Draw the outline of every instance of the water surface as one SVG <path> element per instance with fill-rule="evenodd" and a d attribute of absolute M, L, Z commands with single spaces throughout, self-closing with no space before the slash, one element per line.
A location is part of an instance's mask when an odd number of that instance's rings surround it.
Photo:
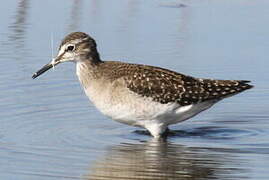
<path fill-rule="evenodd" d="M 60 0 L 56 1 L 10 0 L 0 7 L 1 20 L 0 39 L 0 108 L 0 179 L 95 179 L 230 179 L 268 179 L 269 155 L 269 136 L 268 55 L 269 43 L 268 8 L 269 2 L 265 0 L 254 1 L 246 0 L 229 1 L 225 0 L 174 0 L 170 1 L 158 0 L 147 1 L 137 0 L 115 0 L 111 1 L 99 0 Z M 224 79 L 251 79 L 256 88 L 222 101 L 207 111 L 183 123 L 173 126 L 174 134 L 163 142 L 157 142 L 144 131 L 114 122 L 97 111 L 84 94 L 76 78 L 74 64 L 70 63 L 62 64 L 35 80 L 31 80 L 32 73 L 51 60 L 52 56 L 56 54 L 57 47 L 63 37 L 71 31 L 85 31 L 96 39 L 102 59 L 116 60 L 160 66 L 197 77 Z"/>

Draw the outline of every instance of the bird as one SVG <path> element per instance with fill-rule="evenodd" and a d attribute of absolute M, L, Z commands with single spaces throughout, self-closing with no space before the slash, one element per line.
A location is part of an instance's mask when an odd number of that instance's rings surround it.
<path fill-rule="evenodd" d="M 101 60 L 97 47 L 96 41 L 89 35 L 83 32 L 72 32 L 65 37 L 60 44 L 57 56 L 31 76 L 34 79 L 53 67 L 61 63 L 70 61 L 76 63 L 76 74 L 80 83 L 89 99 L 95 106 L 100 111 L 105 115 L 116 121 L 121 123 L 146 129 L 154 138 L 159 139 L 165 137 L 169 131 L 168 126 L 174 124 L 187 120 L 207 109 L 208 109 L 221 100 L 235 95 L 253 87 L 247 80 L 221 80 L 201 78 L 197 78 L 170 70 L 164 68 L 141 64 L 136 64 L 117 61 L 107 61 Z"/>

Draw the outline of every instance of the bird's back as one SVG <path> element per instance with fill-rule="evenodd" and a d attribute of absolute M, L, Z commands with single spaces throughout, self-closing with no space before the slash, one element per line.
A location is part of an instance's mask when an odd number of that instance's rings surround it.
<path fill-rule="evenodd" d="M 111 81 L 124 80 L 124 85 L 131 91 L 141 96 L 151 98 L 155 101 L 160 103 L 165 104 L 172 102 L 176 102 L 182 106 L 188 105 L 211 100 L 215 100 L 217 101 L 222 99 L 236 94 L 248 89 L 252 88 L 253 86 L 248 84 L 249 81 L 237 80 L 225 80 L 199 79 L 162 68 L 152 66 L 136 64 L 132 64 L 113 61 L 108 61 L 103 63 L 100 67 L 107 78 Z"/>

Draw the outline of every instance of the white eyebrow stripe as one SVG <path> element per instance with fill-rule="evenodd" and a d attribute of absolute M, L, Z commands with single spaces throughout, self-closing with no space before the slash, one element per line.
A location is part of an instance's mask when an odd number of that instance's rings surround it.
<path fill-rule="evenodd" d="M 73 41 L 66 43 L 61 46 L 59 51 L 58 52 L 58 57 L 61 53 L 62 55 L 65 51 L 66 47 L 67 46 L 71 44 L 75 45 L 87 40 L 91 38 L 90 37 L 86 37 L 82 39 L 71 40 Z"/>
<path fill-rule="evenodd" d="M 66 45 L 62 45 L 64 46 L 61 46 L 60 50 L 58 52 L 58 56 L 64 53 L 66 48 Z"/>

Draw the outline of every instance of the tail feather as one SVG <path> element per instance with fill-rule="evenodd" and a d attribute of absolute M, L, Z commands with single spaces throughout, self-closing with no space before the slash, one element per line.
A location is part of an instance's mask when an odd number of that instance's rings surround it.
<path fill-rule="evenodd" d="M 207 99 L 214 99 L 218 98 L 222 99 L 239 93 L 245 91 L 245 90 L 253 88 L 254 86 L 249 84 L 247 84 L 251 82 L 247 80 L 213 80 L 205 79 L 204 81 L 203 79 L 203 84 L 204 90 L 208 92 L 208 96 Z"/>

